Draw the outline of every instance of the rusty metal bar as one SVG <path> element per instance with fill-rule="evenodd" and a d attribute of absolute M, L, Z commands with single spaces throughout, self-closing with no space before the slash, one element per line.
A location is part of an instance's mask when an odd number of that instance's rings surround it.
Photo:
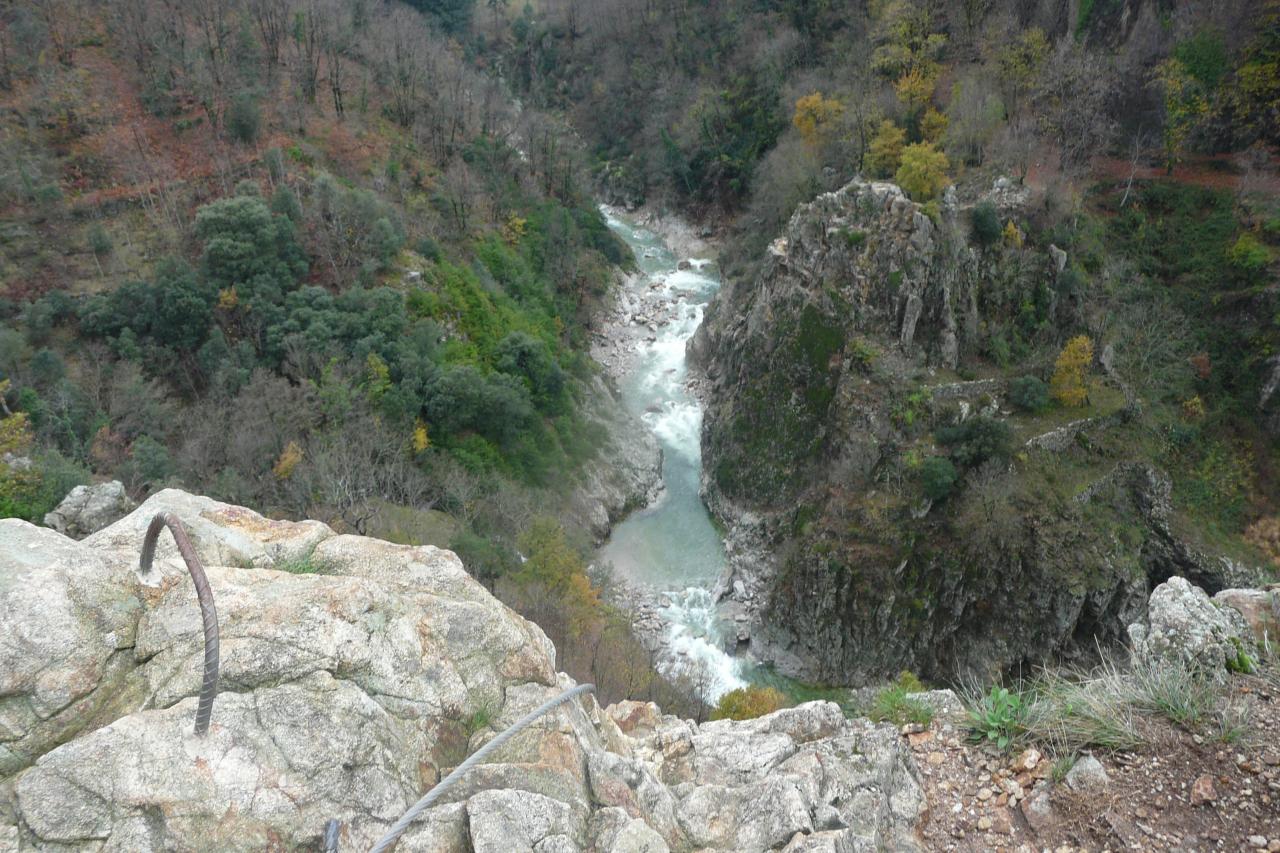
<path fill-rule="evenodd" d="M 151 571 L 159 533 L 164 527 L 168 527 L 192 578 L 201 611 L 204 637 L 204 663 L 203 680 L 196 715 L 194 732 L 198 737 L 206 734 L 210 723 L 211 713 L 219 678 L 219 629 L 213 595 L 202 565 L 181 521 L 171 513 L 159 513 L 152 519 L 144 537 L 141 553 L 139 571 L 144 577 Z"/>

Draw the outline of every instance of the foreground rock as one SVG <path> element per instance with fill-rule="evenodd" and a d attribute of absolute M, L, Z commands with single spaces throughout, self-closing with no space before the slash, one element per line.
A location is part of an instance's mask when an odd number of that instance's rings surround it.
<path fill-rule="evenodd" d="M 94 533 L 121 518 L 134 508 L 135 504 L 128 496 L 121 481 L 112 481 L 107 483 L 75 486 L 55 509 L 45 515 L 44 524 L 63 534 L 78 539 Z"/>
<path fill-rule="evenodd" d="M 490 596 L 450 552 L 337 534 L 321 523 L 272 521 L 248 510 L 168 490 L 82 543 L 13 519 L 0 521 L 0 736 L 0 845 L 35 850 L 315 850 L 329 818 L 341 820 L 341 850 L 366 850 L 426 789 L 504 727 L 572 682 L 555 672 L 555 651 L 541 631 Z M 469 774 L 405 835 L 398 849 L 426 851 L 714 851 L 915 849 L 912 832 L 924 806 L 916 766 L 892 727 L 845 720 L 834 703 L 812 703 L 748 722 L 696 725 L 635 702 L 602 709 L 589 698 L 564 707 L 517 737 Z M 137 549 L 148 520 L 162 510 L 182 518 L 207 566 L 221 625 L 222 679 L 208 736 L 192 735 L 202 649 L 201 625 L 190 580 L 164 533 L 156 573 L 137 577 Z"/>

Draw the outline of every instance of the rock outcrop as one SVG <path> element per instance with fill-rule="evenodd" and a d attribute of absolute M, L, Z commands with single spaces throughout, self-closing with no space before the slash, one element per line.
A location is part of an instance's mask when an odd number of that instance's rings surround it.
<path fill-rule="evenodd" d="M 1254 633 L 1238 606 L 1251 599 L 1250 590 L 1230 590 L 1220 604 L 1182 577 L 1173 577 L 1156 587 L 1150 598 L 1147 621 L 1129 626 L 1134 660 L 1150 666 L 1170 666 L 1200 673 L 1216 680 L 1223 680 L 1229 671 L 1247 669 L 1252 666 L 1250 655 L 1256 652 Z"/>
<path fill-rule="evenodd" d="M 799 207 L 752 279 L 730 279 L 714 300 L 689 352 L 706 375 L 703 431 L 704 491 L 709 507 L 728 527 L 729 569 L 717 587 L 735 624 L 734 647 L 805 680 L 857 685 L 890 678 L 905 668 L 937 681 L 990 676 L 1057 657 L 1085 661 L 1103 647 L 1123 647 L 1128 625 L 1142 620 L 1151 587 L 1173 575 L 1185 575 L 1212 592 L 1257 581 L 1256 570 L 1202 552 L 1172 532 L 1169 478 L 1149 464 L 1116 464 L 1117 449 L 1089 456 L 1090 449 L 1131 428 L 1139 404 L 1111 371 L 1113 408 L 1070 425 L 1014 412 L 1006 375 L 977 379 L 950 374 L 960 361 L 990 365 L 998 331 L 1031 311 L 1040 327 L 1079 328 L 1079 285 L 1065 252 L 998 240 L 985 247 L 970 241 L 970 219 L 949 194 L 935 210 L 913 202 L 892 184 L 855 181 Z M 964 456 L 942 445 L 938 432 L 977 417 L 1010 428 L 1010 452 L 987 460 L 983 452 Z M 959 478 L 945 500 L 928 500 L 922 490 L 921 464 L 939 453 L 952 456 Z M 1024 194 L 1007 181 L 987 195 L 1003 221 L 1016 215 Z"/>
<path fill-rule="evenodd" d="M 242 508 L 168 489 L 128 516 L 81 542 L 16 520 L 0 521 L 0 771 L 0 850 L 315 850 L 331 817 L 341 821 L 340 850 L 366 850 L 414 801 L 468 754 L 571 682 L 555 670 L 555 650 L 539 629 L 496 601 L 448 551 L 342 535 L 317 522 L 274 521 Z M 917 849 L 912 830 L 924 805 L 915 765 L 894 728 L 845 718 L 833 703 L 814 702 L 746 722 L 693 723 L 664 715 L 650 703 L 626 703 L 602 709 L 589 697 L 562 707 L 509 742 L 461 780 L 403 836 L 396 850 L 508 853 L 512 851 L 764 851 Z M 206 568 L 220 617 L 222 678 L 207 736 L 192 732 L 203 645 L 193 586 L 165 532 L 151 576 L 137 575 L 138 549 L 149 518 L 164 510 L 182 519 Z"/>
<path fill-rule="evenodd" d="M 124 516 L 135 507 L 119 480 L 91 485 L 82 485 L 74 487 L 54 510 L 46 514 L 43 520 L 45 525 L 72 538 L 82 538 L 96 532 Z"/>

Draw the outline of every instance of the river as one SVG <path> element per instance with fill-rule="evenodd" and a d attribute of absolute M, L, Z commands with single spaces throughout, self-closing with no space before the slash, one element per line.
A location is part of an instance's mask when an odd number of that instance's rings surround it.
<path fill-rule="evenodd" d="M 653 321 L 653 329 L 643 326 L 618 380 L 625 405 L 653 431 L 663 451 L 663 491 L 658 500 L 619 523 L 597 557 L 629 585 L 649 591 L 659 601 L 666 634 L 657 665 L 666 676 L 691 678 L 710 699 L 745 684 L 738 661 L 722 650 L 723 636 L 711 591 L 725 563 L 724 542 L 700 496 L 701 454 L 700 450 L 701 404 L 688 386 L 685 346 L 703 318 L 704 308 L 721 283 L 712 259 L 688 259 L 683 265 L 662 238 L 614 209 L 603 209 L 609 227 L 633 249 L 641 274 L 631 279 L 626 299 Z"/>

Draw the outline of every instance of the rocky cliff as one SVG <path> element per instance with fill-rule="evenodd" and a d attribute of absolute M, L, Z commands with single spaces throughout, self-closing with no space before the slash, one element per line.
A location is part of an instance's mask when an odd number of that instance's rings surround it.
<path fill-rule="evenodd" d="M 320 522 L 271 521 L 251 511 L 169 489 L 154 496 L 129 516 L 81 541 L 13 519 L 0 524 L 0 850 L 316 850 L 329 819 L 341 821 L 340 850 L 365 850 L 438 779 L 503 728 L 571 683 L 555 669 L 555 650 L 540 630 L 491 597 L 450 552 L 335 533 Z M 588 696 L 542 719 L 473 770 L 401 838 L 397 850 L 509 853 L 513 851 L 831 851 L 911 849 L 923 802 L 916 766 L 894 728 L 847 720 L 832 703 L 811 703 L 748 722 L 693 725 L 639 702 L 600 708 Z M 192 582 L 164 532 L 153 572 L 138 575 L 138 552 L 148 522 L 160 511 L 183 521 L 206 568 L 221 623 L 221 686 L 207 736 L 192 731 L 204 645 Z"/>
<path fill-rule="evenodd" d="M 1028 314 L 1040 329 L 1079 327 L 1080 294 L 1063 252 L 1052 246 L 1022 246 L 1020 233 L 980 246 L 970 242 L 970 214 L 950 195 L 932 212 L 911 201 L 894 184 L 855 182 L 800 207 L 752 280 L 727 283 L 690 350 L 707 376 L 703 437 L 706 498 L 730 529 L 730 568 L 719 589 L 739 623 L 739 647 L 795 676 L 826 682 L 858 683 L 910 669 L 930 678 L 952 679 L 973 671 L 983 676 L 1055 656 L 1086 655 L 1124 641 L 1126 624 L 1141 618 L 1150 587 L 1174 574 L 1187 575 L 1211 591 L 1254 579 L 1250 569 L 1203 554 L 1171 531 L 1168 478 L 1152 466 L 1131 467 L 1121 438 L 1135 435 L 1138 402 L 1113 370 L 1086 413 L 1071 420 L 1019 415 L 1008 400 L 1008 375 L 974 356 L 990 349 L 994 322 L 1015 323 Z M 921 462 L 948 450 L 937 445 L 937 429 L 975 424 L 990 435 L 1001 430 L 1013 446 L 990 460 L 978 432 L 951 498 L 932 504 L 920 487 Z M 1025 203 L 1016 186 L 1000 181 L 987 197 L 1004 223 Z M 978 375 L 955 369 L 978 364 Z"/>

